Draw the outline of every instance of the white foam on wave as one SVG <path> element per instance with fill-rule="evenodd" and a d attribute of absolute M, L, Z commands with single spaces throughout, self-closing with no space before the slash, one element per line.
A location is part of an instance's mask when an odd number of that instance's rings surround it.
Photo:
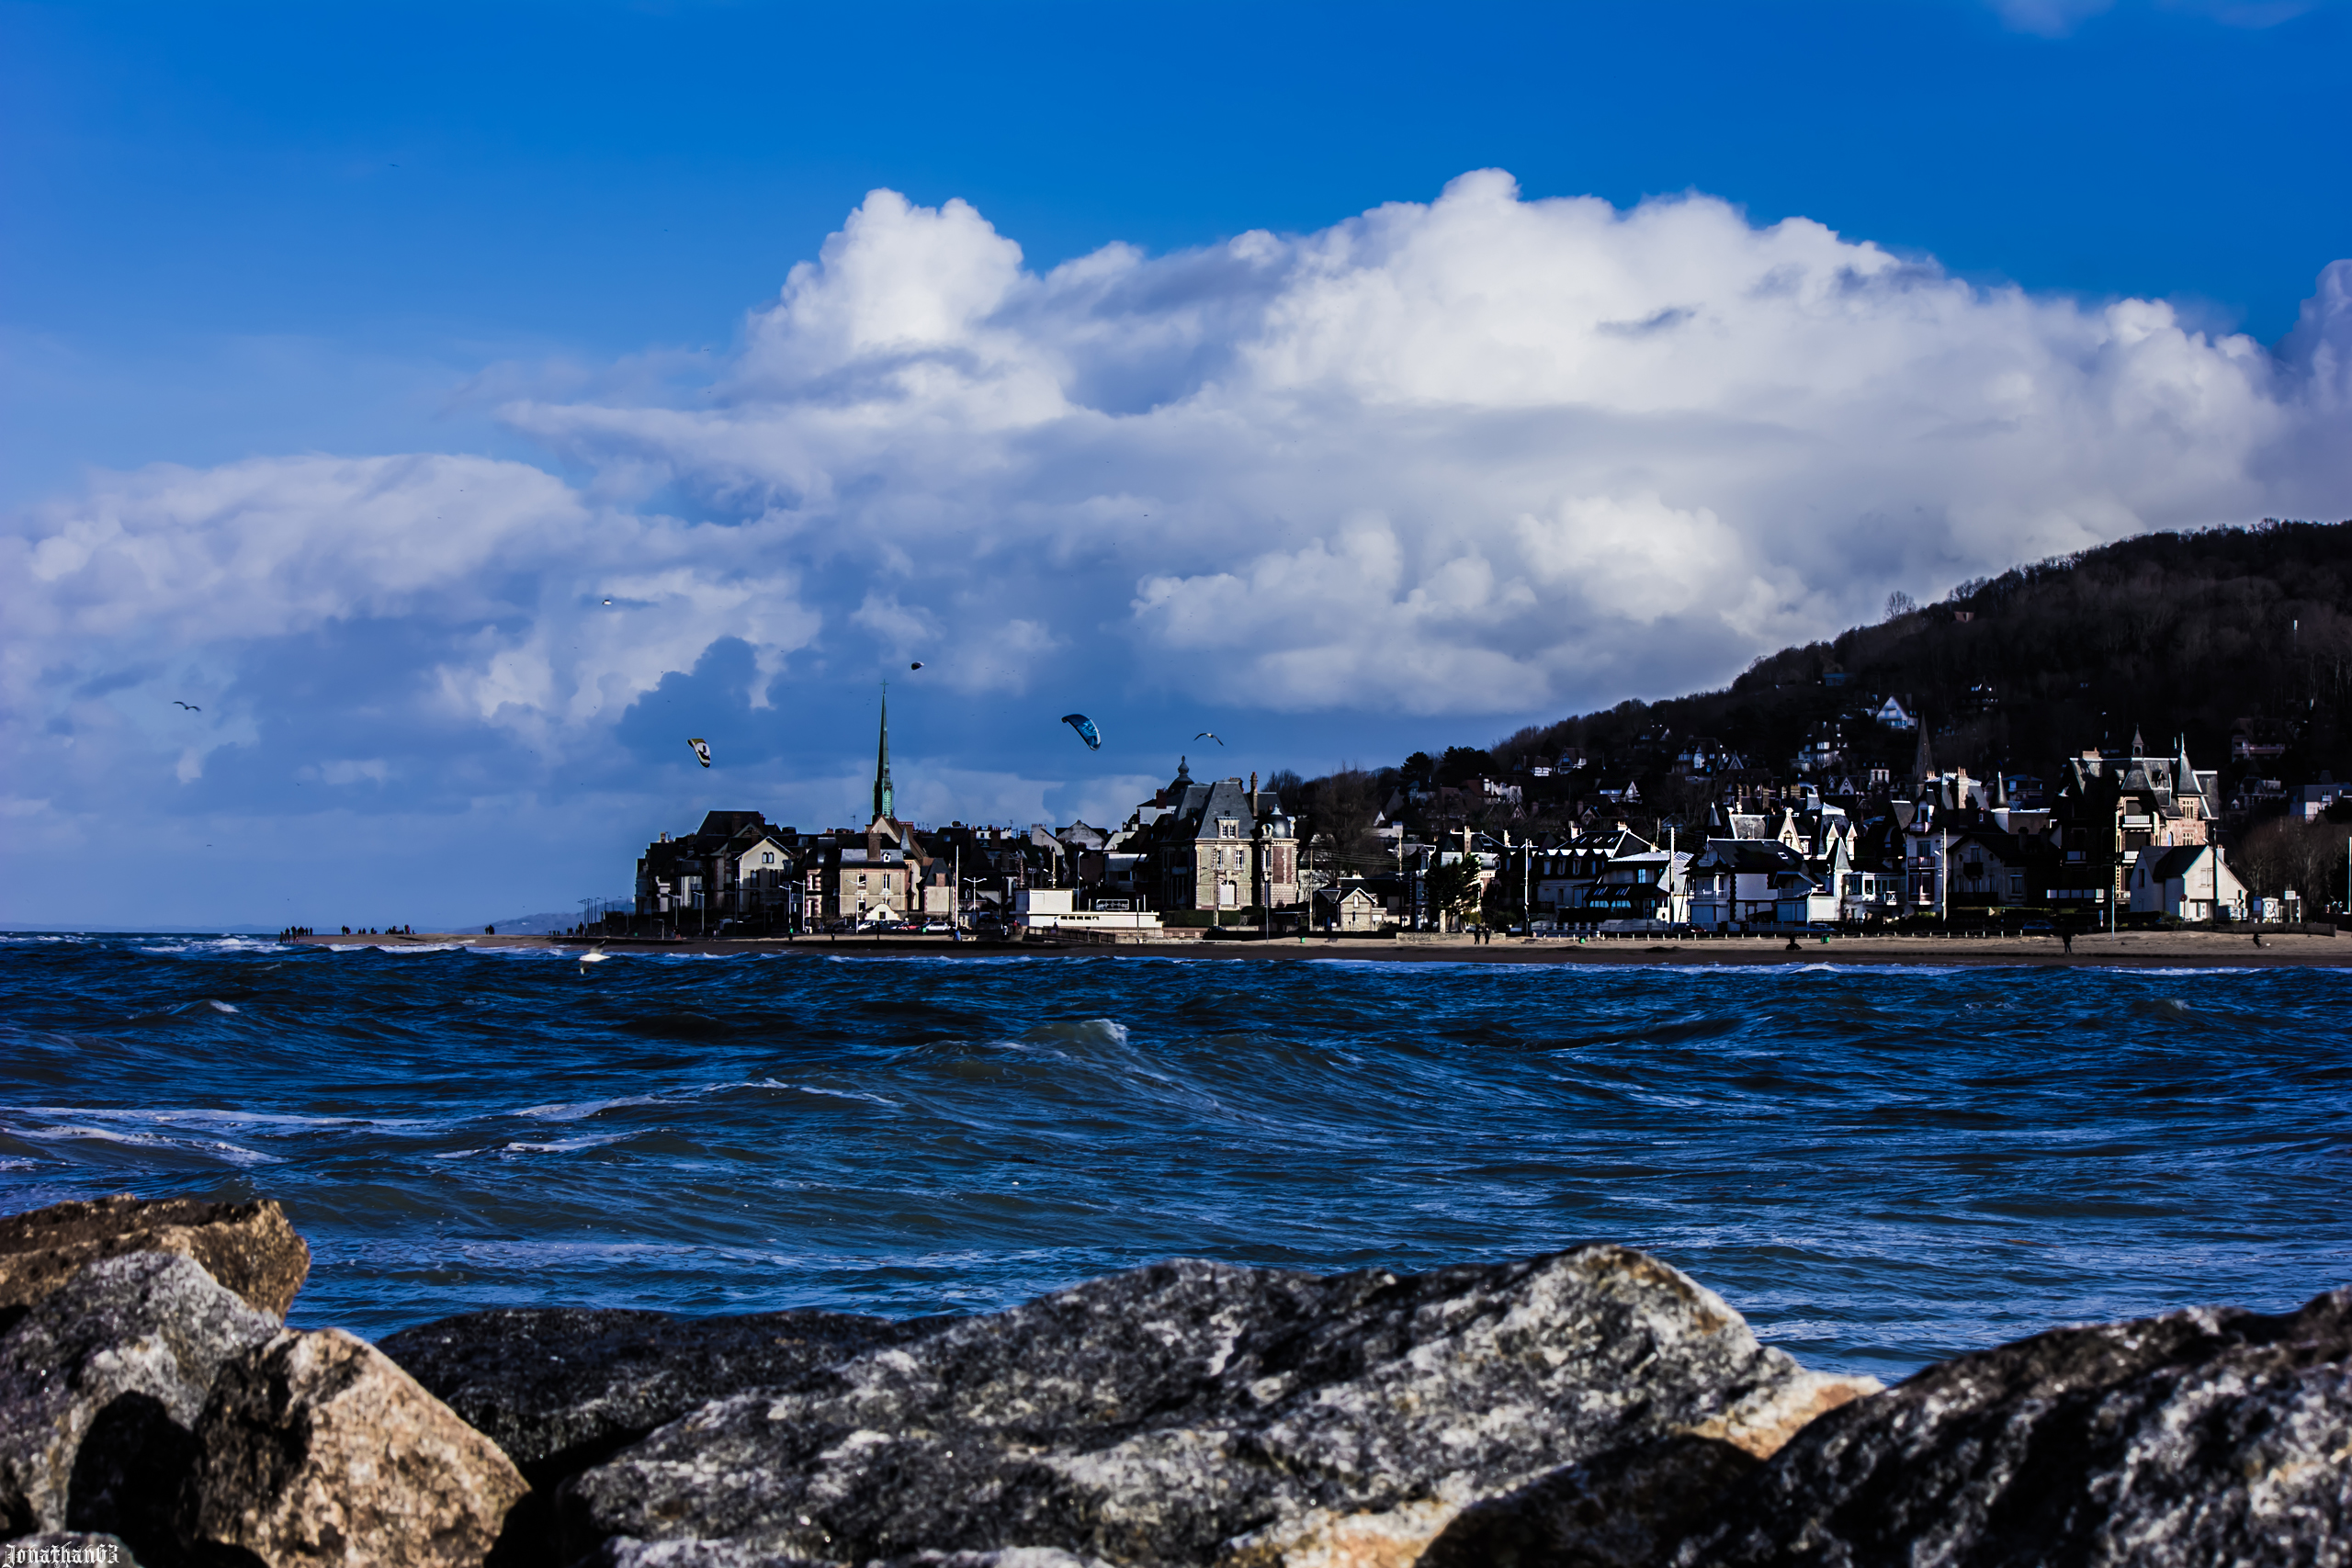
<path fill-rule="evenodd" d="M 509 1114 L 548 1121 L 561 1122 L 581 1120 L 605 1111 L 633 1106 L 671 1103 L 673 1097 L 659 1095 L 640 1095 L 577 1102 L 558 1102 L 515 1110 Z"/>
<path fill-rule="evenodd" d="M 1129 1043 L 1130 1032 L 1125 1024 L 1105 1016 L 1082 1020 L 1056 1021 L 1033 1027 L 1026 1037 L 1029 1043 L 1059 1042 L 1125 1046 Z"/>
<path fill-rule="evenodd" d="M 191 953 L 274 953 L 286 951 L 289 945 L 272 939 L 258 939 L 232 935 L 215 938 L 194 938 L 155 945 L 141 946 L 135 950 L 148 955 L 176 956 Z"/>
<path fill-rule="evenodd" d="M 405 954 L 474 951 L 467 944 L 460 942 L 419 942 L 394 946 L 373 943 L 336 943 L 330 946 L 329 951 L 340 953 L 376 953 Z"/>
<path fill-rule="evenodd" d="M 223 1141 L 178 1138 L 140 1132 L 117 1132 L 104 1127 L 70 1124 L 46 1128 L 8 1126 L 5 1130 L 17 1136 L 38 1143 L 95 1142 L 128 1147 L 164 1149 L 187 1152 L 243 1167 L 283 1163 L 276 1156 Z"/>
<path fill-rule="evenodd" d="M 765 1079 L 741 1086 L 786 1090 L 820 1097 L 867 1101 L 893 1109 L 900 1109 L 899 1102 L 868 1092 L 829 1089 L 814 1085 L 785 1083 L 773 1079 Z"/>
<path fill-rule="evenodd" d="M 268 1134 L 281 1129 L 345 1128 L 395 1131 L 425 1130 L 441 1124 L 425 1120 L 345 1116 L 328 1116 L 199 1107 L 156 1110 L 28 1105 L 0 1107 L 0 1116 L 22 1116 L 129 1126 L 132 1128 L 220 1127 Z"/>
<path fill-rule="evenodd" d="M 604 1134 L 584 1134 L 580 1136 L 546 1142 L 510 1142 L 495 1152 L 502 1157 L 514 1154 L 570 1153 L 607 1145 L 635 1135 L 632 1130 Z"/>

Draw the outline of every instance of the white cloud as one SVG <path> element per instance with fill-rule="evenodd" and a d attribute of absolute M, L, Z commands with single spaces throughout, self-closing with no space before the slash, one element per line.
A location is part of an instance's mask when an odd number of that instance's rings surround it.
<path fill-rule="evenodd" d="M 14 611 L 0 655 L 0 682 L 17 709 L 56 708 L 68 682 L 131 660 L 172 659 L 173 694 L 226 678 L 213 664 L 256 642 L 368 620 L 419 627 L 443 655 L 417 673 L 420 686 L 463 718 L 525 729 L 538 738 L 612 716 L 672 670 L 685 669 L 718 637 L 740 637 L 758 650 L 764 676 L 814 636 L 821 617 L 802 604 L 772 529 L 699 526 L 593 507 L 560 480 L 526 463 L 424 455 L 356 459 L 315 457 L 252 460 L 200 472 L 166 466 L 99 478 L 79 501 L 49 508 L 0 538 L 0 582 Z M 183 783 L 202 775 L 202 750 L 190 750 L 176 769 Z M 226 738 L 251 739 L 249 725 Z"/>
<path fill-rule="evenodd" d="M 975 698 L 1070 682 L 1280 711 L 1538 714 L 1721 679 L 1761 649 L 1867 617 L 1893 587 L 1913 592 L 2155 527 L 2352 510 L 2352 262 L 2332 266 L 2283 353 L 2193 329 L 2161 301 L 2087 303 L 1972 285 L 1802 219 L 1758 229 L 1724 202 L 1693 195 L 1621 211 L 1597 199 L 1523 200 L 1506 174 L 1478 171 L 1427 204 L 1394 203 L 1314 234 L 1263 234 L 1158 258 L 1116 245 L 1039 274 L 968 205 L 927 209 L 878 190 L 748 324 L 742 347 L 677 406 L 648 401 L 661 379 L 616 375 L 597 400 L 512 402 L 504 416 L 582 472 L 576 484 L 526 464 L 469 457 L 290 457 L 108 476 L 0 536 L 0 682 L 19 716 L 71 715 L 76 736 L 117 723 L 74 683 L 138 664 L 143 691 L 218 677 L 243 648 L 373 625 L 401 629 L 416 714 L 560 758 L 593 750 L 622 711 L 729 637 L 752 650 L 738 697 L 763 705 L 797 670 L 925 659 L 927 680 Z M 154 739 L 161 767 L 202 781 L 210 747 L 255 739 L 225 718 L 203 744 Z M 693 522 L 646 509 L 662 485 L 707 513 Z M 424 777 L 391 748 L 345 737 L 376 752 L 390 779 Z"/>
<path fill-rule="evenodd" d="M 1766 645 L 1849 622 L 1883 598 L 2143 530 L 2341 506 L 2338 476 L 2316 452 L 2345 434 L 2341 410 L 2319 395 L 2341 378 L 2342 289 L 2315 302 L 2301 379 L 2251 340 L 2196 332 L 2160 301 L 2091 304 L 1974 287 L 1802 219 L 1757 229 L 1724 202 L 1692 196 L 1620 211 L 1594 199 L 1523 201 L 1505 174 L 1465 175 L 1431 205 L 1396 204 L 1295 239 L 1260 233 L 1157 260 L 1118 245 L 1038 275 L 969 207 L 922 209 L 879 191 L 750 324 L 745 349 L 700 409 L 519 403 L 509 417 L 593 469 L 672 481 L 752 519 L 866 595 L 851 623 L 886 648 L 1001 646 L 1009 622 L 1121 661 L 1136 682 L 1205 682 L 1221 699 L 1277 708 L 1527 709 L 1608 695 L 1718 677 Z"/>

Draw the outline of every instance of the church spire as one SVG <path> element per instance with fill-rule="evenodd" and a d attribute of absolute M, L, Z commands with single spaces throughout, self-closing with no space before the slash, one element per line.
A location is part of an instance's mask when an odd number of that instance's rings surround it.
<path fill-rule="evenodd" d="M 888 729 L 887 682 L 883 682 L 876 771 L 873 792 L 873 809 L 876 819 L 892 819 L 894 815 L 894 795 L 889 767 L 889 751 Z"/>
<path fill-rule="evenodd" d="M 1923 712 L 1918 720 L 1917 727 L 1918 739 L 1913 771 L 1914 783 L 1922 785 L 1937 773 L 1929 740 L 1929 727 Z"/>

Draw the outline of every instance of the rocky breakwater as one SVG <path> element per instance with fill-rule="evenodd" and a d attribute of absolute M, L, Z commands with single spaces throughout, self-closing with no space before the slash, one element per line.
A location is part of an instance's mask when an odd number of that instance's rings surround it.
<path fill-rule="evenodd" d="M 1518 1263 L 1325 1277 L 1182 1260 L 1096 1280 L 989 1316 L 898 1322 L 809 1311 L 703 1320 L 565 1308 L 480 1312 L 410 1329 L 373 1348 L 333 1330 L 301 1335 L 179 1251 L 94 1253 L 0 1336 L 0 1532 L 59 1541 L 102 1530 L 150 1564 L 368 1563 L 953 1568 L 1698 1568 L 1710 1564 L 2352 1564 L 2352 1292 L 2278 1318 L 2220 1311 L 2064 1331 L 1935 1366 L 1894 1389 L 1811 1372 L 1764 1345 L 1720 1298 L 1654 1258 L 1590 1245 Z"/>
<path fill-rule="evenodd" d="M 274 1202 L 226 1205 L 115 1198 L 58 1206 L 0 1223 L 0 1283 L 13 1317 L 0 1339 L 0 1533 L 17 1545 L 96 1549 L 66 1560 L 220 1565 L 364 1562 L 469 1565 L 483 1562 L 527 1485 L 505 1456 L 371 1346 L 341 1331 L 294 1332 L 281 1319 L 308 1269 L 308 1251 Z"/>

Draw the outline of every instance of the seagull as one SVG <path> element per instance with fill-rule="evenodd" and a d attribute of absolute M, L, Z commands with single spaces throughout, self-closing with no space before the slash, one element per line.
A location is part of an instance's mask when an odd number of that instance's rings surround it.
<path fill-rule="evenodd" d="M 603 604 L 609 607 L 614 602 L 611 598 L 607 597 L 603 600 Z"/>
<path fill-rule="evenodd" d="M 1212 732 L 1203 731 L 1195 735 L 1194 739 L 1207 738 L 1214 740 L 1222 747 L 1226 744 L 1222 739 Z"/>
<path fill-rule="evenodd" d="M 175 699 L 175 705 L 188 711 L 197 712 L 203 711 L 197 705 Z"/>
<path fill-rule="evenodd" d="M 910 662 L 910 671 L 918 671 L 924 667 L 924 662 L 920 660 Z"/>

